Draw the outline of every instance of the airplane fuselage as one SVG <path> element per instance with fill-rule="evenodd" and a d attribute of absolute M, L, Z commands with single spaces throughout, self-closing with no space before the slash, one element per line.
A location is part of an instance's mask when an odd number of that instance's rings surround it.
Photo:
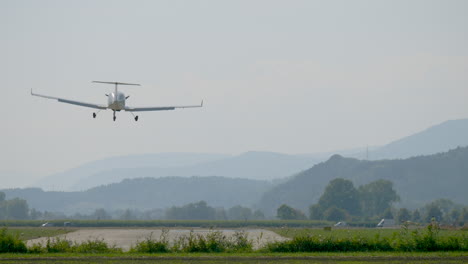
<path fill-rule="evenodd" d="M 125 109 L 125 104 L 126 98 L 124 93 L 120 92 L 113 92 L 109 94 L 108 95 L 108 108 L 114 111 L 120 111 Z"/>

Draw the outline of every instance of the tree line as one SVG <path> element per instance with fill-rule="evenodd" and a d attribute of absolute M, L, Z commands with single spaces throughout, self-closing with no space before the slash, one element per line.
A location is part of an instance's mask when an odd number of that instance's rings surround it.
<path fill-rule="evenodd" d="M 378 180 L 355 188 L 353 183 L 349 180 L 341 178 L 337 178 L 329 182 L 324 192 L 316 204 L 312 204 L 309 208 L 309 213 L 308 217 L 301 211 L 285 204 L 281 205 L 277 210 L 277 217 L 284 220 L 303 219 L 337 221 L 376 221 L 383 218 L 390 219 L 396 219 L 398 223 L 411 221 L 428 223 L 434 220 L 448 224 L 455 225 L 464 225 L 468 220 L 468 207 L 456 204 L 452 201 L 448 199 L 438 199 L 433 201 L 418 209 L 412 210 L 405 208 L 394 208 L 393 205 L 401 199 L 393 187 L 393 182 L 386 180 Z"/>
<path fill-rule="evenodd" d="M 26 201 L 22 199 L 16 198 L 10 200 L 6 200 L 5 197 L 6 197 L 5 193 L 1 192 L 0 193 L 0 220 L 24 220 L 29 219 L 29 207 Z"/>
<path fill-rule="evenodd" d="M 276 218 L 284 220 L 318 220 L 355 222 L 364 221 L 377 221 L 383 218 L 397 220 L 398 223 L 410 221 L 419 223 L 434 220 L 448 224 L 457 225 L 462 225 L 468 221 L 468 207 L 456 204 L 452 201 L 447 199 L 437 199 L 420 208 L 412 210 L 405 208 L 395 208 L 394 204 L 399 201 L 399 196 L 393 187 L 393 182 L 386 180 L 378 180 L 357 187 L 349 180 L 338 178 L 329 182 L 316 204 L 310 205 L 308 215 L 302 211 L 285 204 L 278 207 Z M 68 216 L 60 212 L 39 211 L 35 209 L 30 209 L 26 200 L 16 198 L 9 200 L 5 200 L 5 193 L 0 192 L 0 220 L 24 220 L 28 219 L 35 220 L 71 219 L 84 220 L 154 220 L 158 219 L 177 220 L 260 220 L 267 219 L 262 211 L 239 205 L 228 208 L 210 206 L 206 201 L 200 201 L 179 206 L 173 206 L 166 209 L 155 209 L 143 211 L 135 209 L 115 210 L 111 211 L 103 208 L 99 208 L 88 214 L 82 214 L 78 213 Z"/>

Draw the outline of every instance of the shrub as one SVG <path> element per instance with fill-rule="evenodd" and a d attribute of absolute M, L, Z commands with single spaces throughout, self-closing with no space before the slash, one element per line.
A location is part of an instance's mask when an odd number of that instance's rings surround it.
<path fill-rule="evenodd" d="M 75 253 L 112 253 L 121 252 L 123 251 L 119 248 L 114 247 L 116 246 L 109 247 L 107 243 L 102 239 L 101 240 L 97 239 L 93 240 L 89 240 L 81 243 L 76 243 L 72 246 L 71 251 Z"/>
<path fill-rule="evenodd" d="M 149 237 L 146 238 L 146 240 L 139 242 L 133 247 L 131 247 L 130 252 L 137 253 L 165 253 L 170 251 L 169 248 L 169 243 L 167 238 L 168 230 L 162 230 L 162 233 L 159 240 L 156 241 L 152 239 L 152 232 Z"/>
<path fill-rule="evenodd" d="M 6 228 L 3 228 L 0 232 L 0 253 L 22 253 L 27 252 L 27 248 L 24 242 L 20 240 L 16 235 L 16 237 L 10 234 L 8 234 Z"/>
<path fill-rule="evenodd" d="M 55 238 L 48 238 L 46 244 L 46 252 L 51 253 L 62 253 L 71 252 L 72 244 L 72 242 L 63 238 L 57 237 Z"/>

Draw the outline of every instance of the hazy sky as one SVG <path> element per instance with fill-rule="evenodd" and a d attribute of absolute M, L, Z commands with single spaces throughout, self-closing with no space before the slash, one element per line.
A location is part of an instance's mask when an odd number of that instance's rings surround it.
<path fill-rule="evenodd" d="M 252 150 L 292 153 L 309 153 L 384 144 L 447 120 L 468 117 L 468 1 L 294 1 L 252 1 L 23 1 L 0 1 L 0 55 L 1 105 L 0 171 L 25 172 L 37 178 L 94 160 L 119 155 L 165 152 L 214 152 L 235 154 Z M 143 87 L 123 87 L 124 92 L 131 95 L 126 104 L 133 106 L 196 104 L 205 99 L 205 108 L 199 109 L 140 113 L 140 120 L 136 123 L 129 113 L 119 112 L 116 123 L 112 121 L 112 111 L 101 112 L 96 120 L 91 117 L 94 110 L 29 96 L 31 87 L 39 93 L 104 104 L 111 87 L 90 83 L 94 80 L 132 82 L 141 83 Z"/>

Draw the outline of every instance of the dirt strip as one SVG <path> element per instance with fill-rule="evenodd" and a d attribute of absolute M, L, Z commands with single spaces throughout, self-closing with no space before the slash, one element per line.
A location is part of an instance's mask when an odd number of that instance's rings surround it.
<path fill-rule="evenodd" d="M 131 246 L 135 245 L 138 241 L 142 241 L 150 237 L 156 240 L 160 238 L 163 232 L 162 229 L 155 229 L 137 228 L 133 229 L 113 228 L 88 228 L 84 229 L 80 229 L 74 232 L 57 236 L 66 239 L 70 241 L 80 243 L 91 240 L 103 240 L 110 246 L 114 246 L 120 248 L 125 251 L 129 250 Z M 228 238 L 234 236 L 236 232 L 242 231 L 235 229 L 167 229 L 167 238 L 170 244 L 182 236 L 188 236 L 190 233 L 206 235 L 210 232 L 219 231 Z M 271 231 L 262 229 L 246 229 L 245 231 L 248 235 L 248 239 L 252 241 L 255 250 L 269 242 L 280 241 L 286 240 L 287 239 Z M 28 247 L 36 242 L 45 245 L 47 238 L 39 238 L 27 241 Z"/>

